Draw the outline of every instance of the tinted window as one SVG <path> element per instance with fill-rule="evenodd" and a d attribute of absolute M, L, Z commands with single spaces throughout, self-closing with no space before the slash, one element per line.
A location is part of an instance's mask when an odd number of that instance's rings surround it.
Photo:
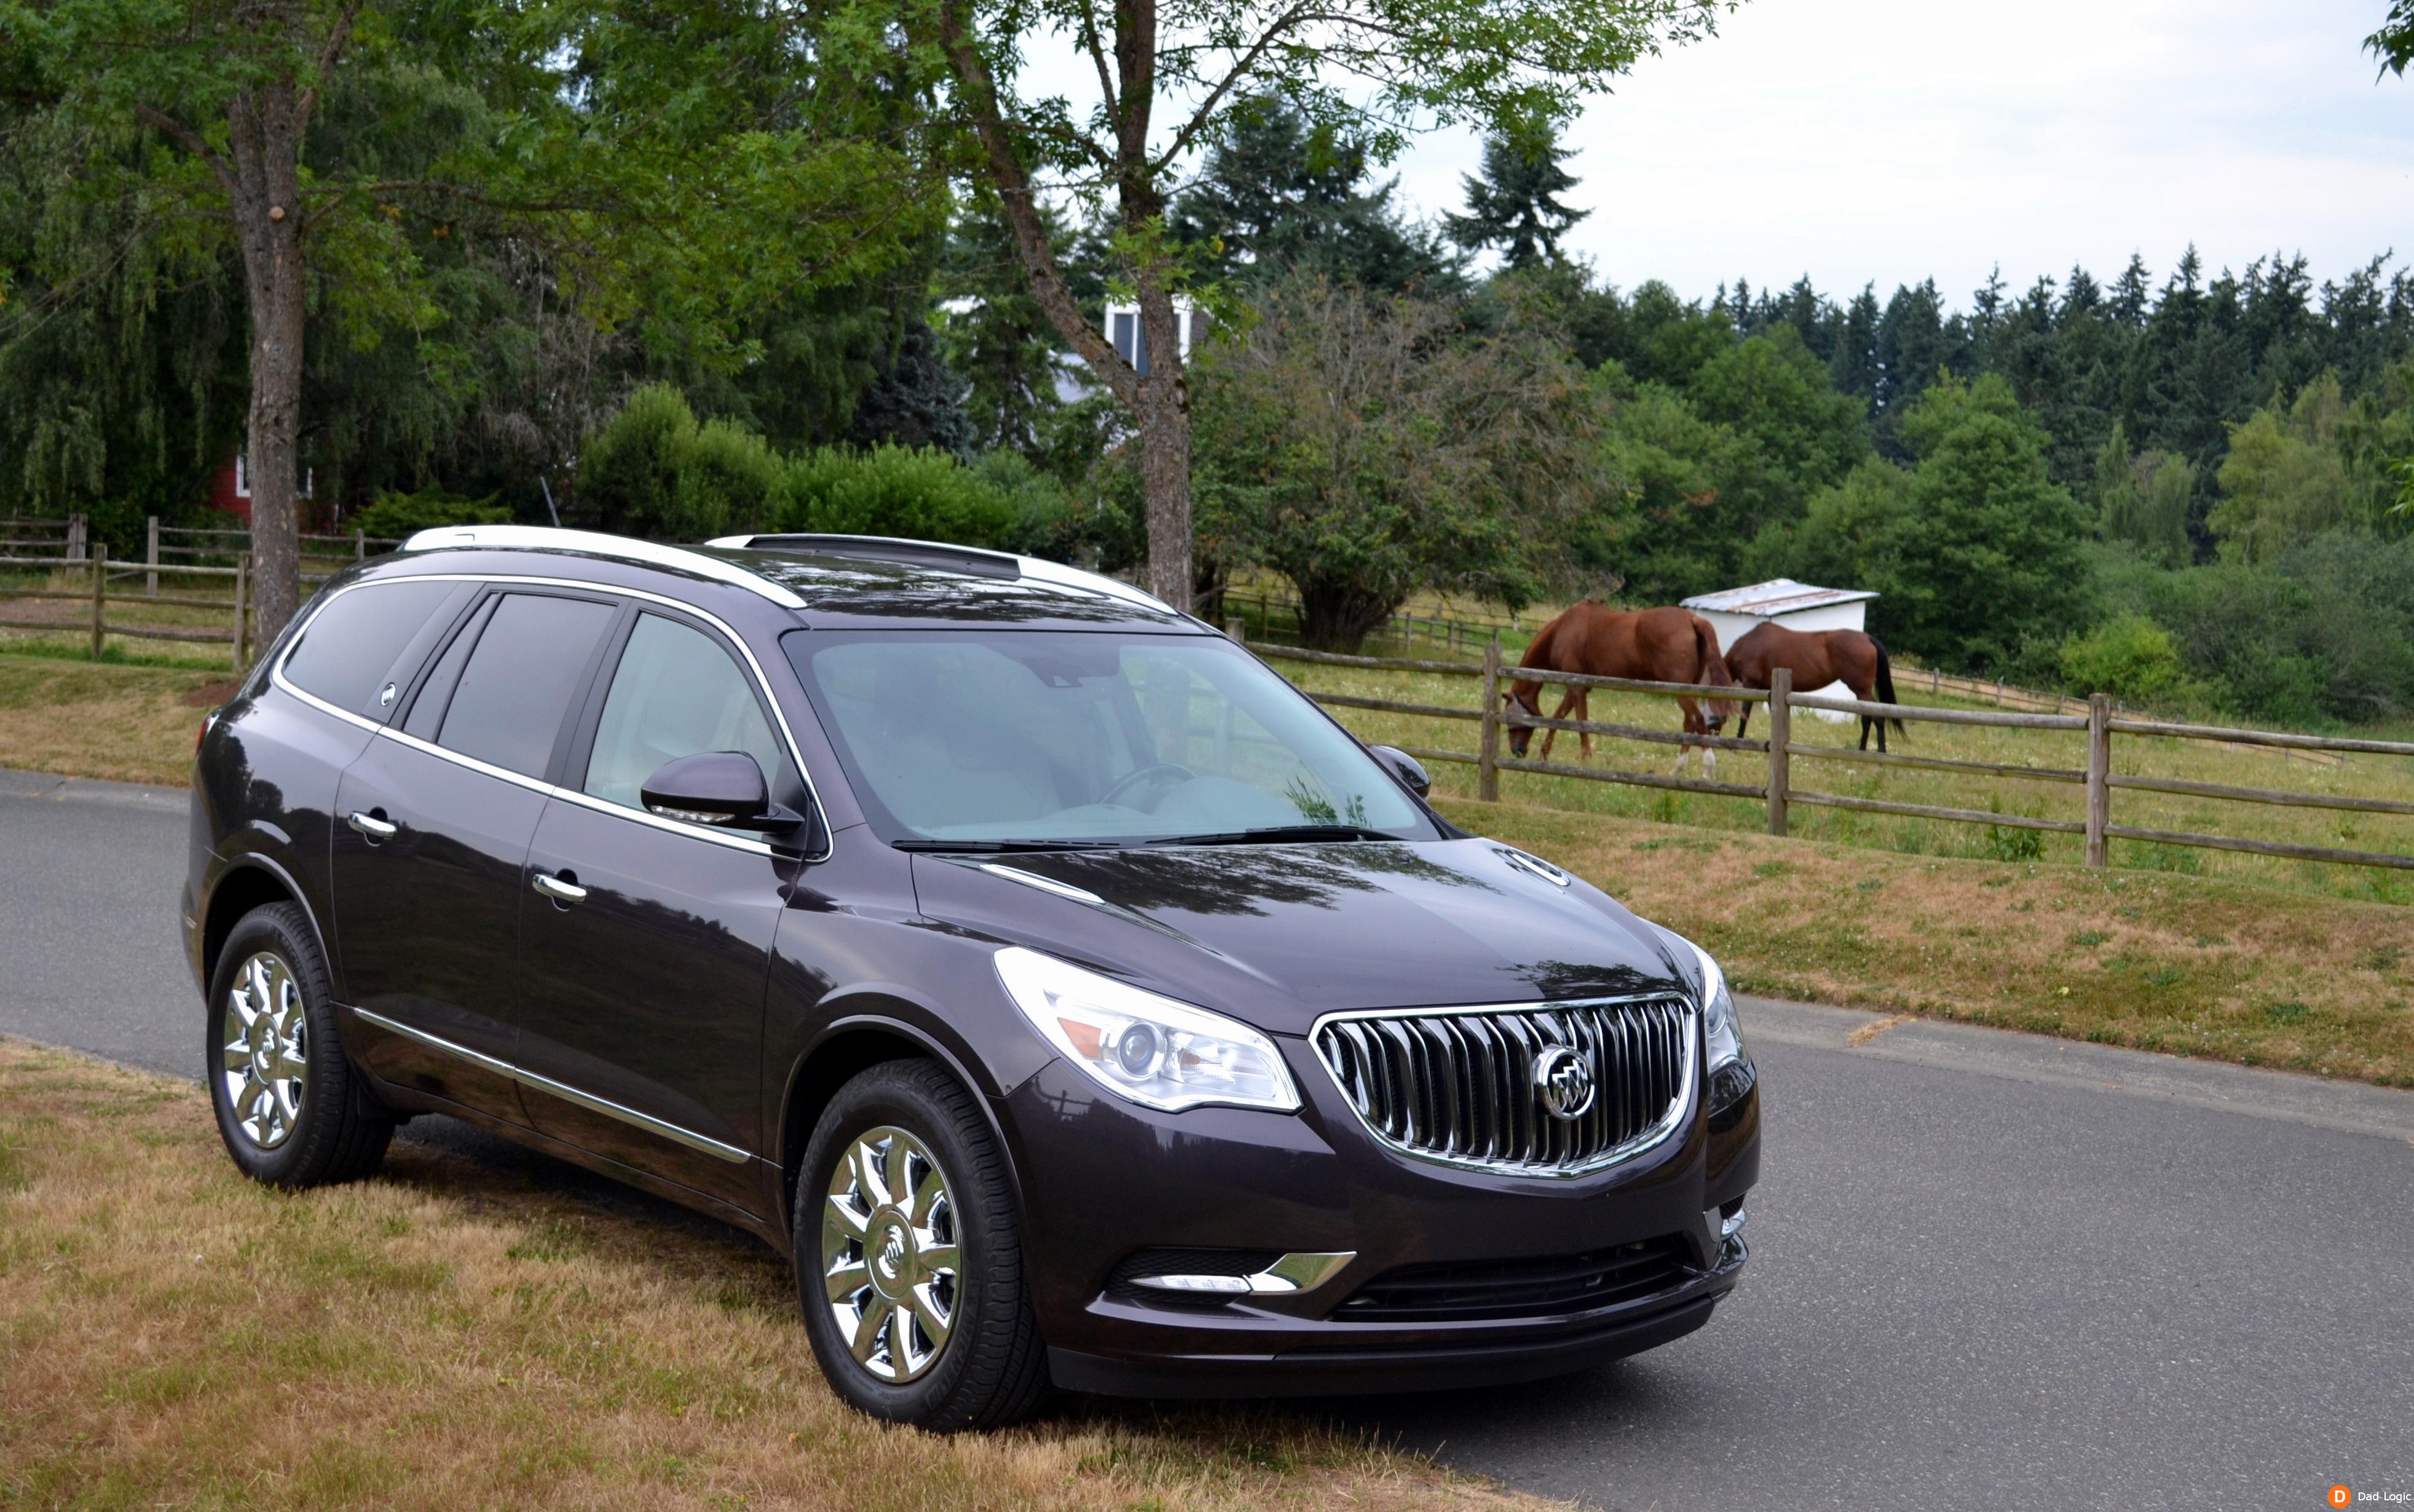
<path fill-rule="evenodd" d="M 776 792 L 785 763 L 747 676 L 715 640 L 683 623 L 650 614 L 639 616 L 617 669 L 600 719 L 585 783 L 586 793 L 617 803 L 639 808 L 644 780 L 667 762 L 704 751 L 739 751 L 753 756 Z"/>
<path fill-rule="evenodd" d="M 284 665 L 284 676 L 305 691 L 349 712 L 375 713 L 373 702 L 399 654 L 438 608 L 459 586 L 447 581 L 389 581 L 364 585 L 338 594 L 311 620 Z"/>
<path fill-rule="evenodd" d="M 1347 824 L 1414 838 L 1431 834 L 1418 809 L 1366 752 L 1280 676 L 1221 637 L 1011 631 L 963 634 L 920 631 L 888 634 L 795 633 L 782 641 L 836 739 L 858 795 L 873 798 L 902 831 L 930 839 L 1156 840 L 1306 824 Z"/>
<path fill-rule="evenodd" d="M 472 652 L 446 712 L 438 743 L 450 749 L 529 776 L 544 775 L 566 710 L 614 610 L 593 601 L 514 593 L 499 600 Z"/>

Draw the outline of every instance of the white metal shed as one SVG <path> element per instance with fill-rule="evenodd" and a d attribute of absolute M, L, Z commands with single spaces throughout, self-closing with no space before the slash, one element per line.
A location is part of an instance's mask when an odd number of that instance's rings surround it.
<path fill-rule="evenodd" d="M 1820 587 L 1782 578 L 1755 585 L 1687 598 L 1681 602 L 1714 626 L 1722 653 L 1757 625 L 1773 621 L 1796 631 L 1865 629 L 1867 603 L 1880 596 L 1872 591 Z M 1847 698 L 1855 696 L 1843 683 L 1837 681 L 1820 689 L 1799 689 L 1798 692 Z M 1845 722 L 1854 716 L 1824 710 L 1810 710 L 1827 719 Z"/>

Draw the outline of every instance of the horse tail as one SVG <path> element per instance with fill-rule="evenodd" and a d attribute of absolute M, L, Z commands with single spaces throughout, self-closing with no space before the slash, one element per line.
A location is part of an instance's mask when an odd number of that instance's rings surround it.
<path fill-rule="evenodd" d="M 1875 688 L 1879 702 L 1890 704 L 1899 703 L 1891 675 L 1890 658 L 1882 642 L 1871 636 L 1870 640 L 1875 654 Z M 1908 736 L 1903 721 L 1898 717 L 1891 720 L 1898 734 Z"/>
<path fill-rule="evenodd" d="M 1704 683 L 1718 686 L 1734 685 L 1735 678 L 1719 646 L 1715 630 L 1706 620 L 1698 615 L 1692 615 L 1691 620 L 1695 637 L 1701 679 Z M 1714 677 L 1708 674 L 1714 668 L 1720 675 Z"/>

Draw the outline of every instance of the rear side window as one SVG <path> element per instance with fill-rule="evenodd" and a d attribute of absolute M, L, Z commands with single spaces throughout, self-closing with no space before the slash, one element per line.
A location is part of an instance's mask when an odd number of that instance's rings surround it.
<path fill-rule="evenodd" d="M 477 641 L 444 715 L 438 744 L 457 753 L 531 777 L 542 777 L 547 768 L 565 713 L 616 611 L 594 601 L 540 595 L 512 594 L 500 598 Z"/>
<path fill-rule="evenodd" d="M 376 714 L 373 702 L 399 654 L 459 585 L 446 581 L 388 580 L 363 585 L 336 595 L 315 615 L 284 663 L 284 677 L 308 693 L 349 712 Z"/>

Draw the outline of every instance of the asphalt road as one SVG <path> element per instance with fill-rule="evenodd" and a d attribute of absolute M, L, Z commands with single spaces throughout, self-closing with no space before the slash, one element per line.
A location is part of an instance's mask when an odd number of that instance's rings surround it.
<path fill-rule="evenodd" d="M 1655 1353 L 1585 1375 L 1514 1389 L 1363 1401 L 1317 1409 L 1511 1484 L 1606 1508 L 2317 1508 L 2332 1483 L 2414 1503 L 2414 1095 L 1924 1022 L 1884 1028 L 1869 1014 L 1747 1001 L 1744 1020 L 1767 1089 L 1766 1174 L 1751 1203 L 1753 1268 L 1708 1329 Z M 0 774 L 0 1030 L 190 1077 L 202 1066 L 198 1002 L 176 946 L 175 900 L 184 863 L 184 794 Z M 485 1160 L 530 1160 L 446 1120 L 421 1120 L 410 1133 Z M 649 1206 L 596 1182 L 595 1201 Z M 545 1161 L 564 1186 L 584 1179 Z"/>

